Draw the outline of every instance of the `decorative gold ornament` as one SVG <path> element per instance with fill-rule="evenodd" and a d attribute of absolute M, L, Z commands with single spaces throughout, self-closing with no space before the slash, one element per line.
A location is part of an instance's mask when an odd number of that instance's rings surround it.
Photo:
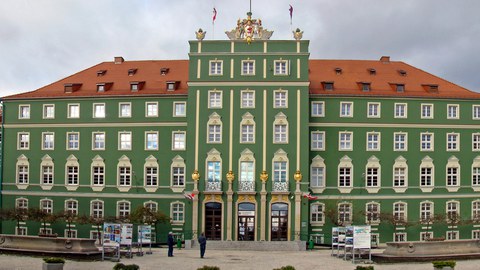
<path fill-rule="evenodd" d="M 298 28 L 294 31 L 293 32 L 294 38 L 297 40 L 301 40 L 303 37 L 303 31 L 302 31 Z"/>
<path fill-rule="evenodd" d="M 203 31 L 202 28 L 198 28 L 200 29 L 196 32 L 195 32 L 197 40 L 200 41 L 201 41 L 205 38 L 206 32 L 207 31 Z"/>
<path fill-rule="evenodd" d="M 235 176 L 232 170 L 229 170 L 226 175 L 227 181 L 230 183 L 232 183 L 235 177 Z"/>
<path fill-rule="evenodd" d="M 200 175 L 197 169 L 195 169 L 192 174 L 192 178 L 194 181 L 198 181 L 200 179 Z"/>
<path fill-rule="evenodd" d="M 296 170 L 295 175 L 294 173 L 294 178 L 296 182 L 300 182 L 302 179 L 302 175 L 300 171 L 301 170 Z"/>
<path fill-rule="evenodd" d="M 268 173 L 264 170 L 263 170 L 260 175 L 260 177 L 261 181 L 265 183 L 268 179 Z"/>

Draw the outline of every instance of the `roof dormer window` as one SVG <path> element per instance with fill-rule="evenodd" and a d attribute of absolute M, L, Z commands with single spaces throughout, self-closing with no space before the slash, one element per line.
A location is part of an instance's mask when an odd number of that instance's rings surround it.
<path fill-rule="evenodd" d="M 178 81 L 167 81 L 166 83 L 167 91 L 175 91 L 177 89 L 180 82 Z"/>
<path fill-rule="evenodd" d="M 97 92 L 104 92 L 105 90 L 105 84 L 97 84 Z"/>
<path fill-rule="evenodd" d="M 133 92 L 137 92 L 142 89 L 145 82 L 141 81 L 143 82 L 130 82 L 130 90 Z"/>
<path fill-rule="evenodd" d="M 335 72 L 337 75 L 341 75 L 342 73 L 342 69 L 337 67 L 336 69 L 335 67 Z"/>
<path fill-rule="evenodd" d="M 361 90 L 364 92 L 370 92 L 371 88 L 371 84 L 368 82 L 360 82 Z"/>
<path fill-rule="evenodd" d="M 165 75 L 169 72 L 169 68 L 161 68 L 160 71 L 161 75 Z"/>
<path fill-rule="evenodd" d="M 376 75 L 376 69 L 372 68 L 369 69 L 369 74 L 372 75 Z"/>
<path fill-rule="evenodd" d="M 398 70 L 399 75 L 402 76 L 406 76 L 407 75 L 407 71 L 403 70 Z"/>
<path fill-rule="evenodd" d="M 64 86 L 64 92 L 67 93 L 71 93 L 80 89 L 82 85 L 81 83 L 65 83 Z"/>
<path fill-rule="evenodd" d="M 132 76 L 136 74 L 137 70 L 137 68 L 132 68 L 128 70 L 128 76 Z"/>
<path fill-rule="evenodd" d="M 403 84 L 396 84 L 396 92 L 401 93 L 403 93 L 405 90 L 405 85 Z"/>
<path fill-rule="evenodd" d="M 322 83 L 323 89 L 326 91 L 333 91 L 334 89 L 334 82 L 328 81 L 329 82 L 325 81 L 323 82 Z"/>
<path fill-rule="evenodd" d="M 106 74 L 107 70 L 98 70 L 97 73 L 97 77 L 104 76 Z"/>
<path fill-rule="evenodd" d="M 97 92 L 104 92 L 109 90 L 113 84 L 113 82 L 103 82 L 101 83 L 97 83 Z"/>

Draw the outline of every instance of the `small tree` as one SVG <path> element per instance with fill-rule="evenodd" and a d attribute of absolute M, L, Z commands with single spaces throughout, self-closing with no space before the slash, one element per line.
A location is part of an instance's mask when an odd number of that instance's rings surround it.
<path fill-rule="evenodd" d="M 64 220 L 67 225 L 68 231 L 68 235 L 71 235 L 71 228 L 73 223 L 77 222 L 79 218 L 77 214 L 77 213 L 74 212 L 69 210 L 59 213 L 59 219 Z"/>
<path fill-rule="evenodd" d="M 170 222 L 170 217 L 163 213 L 163 212 L 156 210 L 156 211 L 144 206 L 138 206 L 135 210 L 131 212 L 130 216 L 130 220 L 134 223 L 139 224 L 145 224 L 152 225 L 158 233 L 158 228 L 157 228 L 159 224 L 166 223 Z"/>
<path fill-rule="evenodd" d="M 59 219 L 59 215 L 54 213 L 49 212 L 45 210 L 37 208 L 30 208 L 28 212 L 29 217 L 33 220 L 41 223 L 43 227 L 43 232 L 45 235 L 47 227 L 47 223 L 53 224 L 55 222 Z"/>
<path fill-rule="evenodd" d="M 28 210 L 23 208 L 18 208 L 14 208 L 4 209 L 0 209 L 0 216 L 1 220 L 8 220 L 15 221 L 17 230 L 18 232 L 20 229 L 20 223 L 23 222 L 27 221 L 29 217 L 28 214 Z"/>

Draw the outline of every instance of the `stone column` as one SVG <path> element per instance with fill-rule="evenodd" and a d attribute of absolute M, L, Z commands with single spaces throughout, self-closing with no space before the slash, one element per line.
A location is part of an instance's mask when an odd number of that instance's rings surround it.
<path fill-rule="evenodd" d="M 228 241 L 232 241 L 232 229 L 233 209 L 233 193 L 232 184 L 235 177 L 234 173 L 233 173 L 230 169 L 226 175 L 226 177 L 228 182 L 227 199 L 227 231 L 226 229 L 227 235 L 226 240 Z"/>
<path fill-rule="evenodd" d="M 295 175 L 294 173 L 294 178 L 296 182 L 295 199 L 295 217 L 294 230 L 295 234 L 294 239 L 296 241 L 300 240 L 301 226 L 301 205 L 302 193 L 300 189 L 300 183 L 302 179 L 302 175 L 300 171 L 301 170 L 296 170 Z"/>
<path fill-rule="evenodd" d="M 196 168 L 192 174 L 192 179 L 194 183 L 193 193 L 194 195 L 193 199 L 192 214 L 192 239 L 197 239 L 198 233 L 198 210 L 199 200 L 198 196 L 199 192 L 198 187 L 198 182 L 200 178 L 200 174 Z"/>
<path fill-rule="evenodd" d="M 262 182 L 262 188 L 260 194 L 261 194 L 260 217 L 260 224 L 261 228 L 260 237 L 260 241 L 265 241 L 266 239 L 266 215 L 266 204 L 267 200 L 266 197 L 267 193 L 266 188 L 266 183 L 268 179 L 268 174 L 264 169 L 260 175 L 260 178 Z"/>

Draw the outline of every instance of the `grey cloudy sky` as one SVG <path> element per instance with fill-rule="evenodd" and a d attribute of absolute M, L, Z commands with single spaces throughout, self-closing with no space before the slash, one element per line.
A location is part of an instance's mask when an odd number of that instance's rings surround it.
<path fill-rule="evenodd" d="M 225 31 L 235 28 L 237 18 L 244 18 L 249 8 L 249 0 L 36 0 L 1 0 L 0 8 L 0 96 L 33 90 L 104 61 L 112 61 L 114 56 L 122 56 L 127 60 L 188 59 L 188 40 L 195 39 L 194 32 L 200 27 L 207 31 L 207 39 L 226 39 Z M 403 61 L 472 90 L 480 92 L 480 16 L 480 1 L 472 0 L 272 0 L 252 0 L 253 17 L 262 19 L 264 28 L 275 31 L 271 39 L 292 39 L 291 29 L 298 27 L 305 31 L 304 38 L 310 40 L 311 59 L 360 59 L 377 60 L 383 55 L 389 55 L 394 61 Z M 212 25 L 212 12 L 214 5 L 218 12 L 214 29 Z M 294 7 L 293 24 L 290 26 L 289 3 Z"/>

